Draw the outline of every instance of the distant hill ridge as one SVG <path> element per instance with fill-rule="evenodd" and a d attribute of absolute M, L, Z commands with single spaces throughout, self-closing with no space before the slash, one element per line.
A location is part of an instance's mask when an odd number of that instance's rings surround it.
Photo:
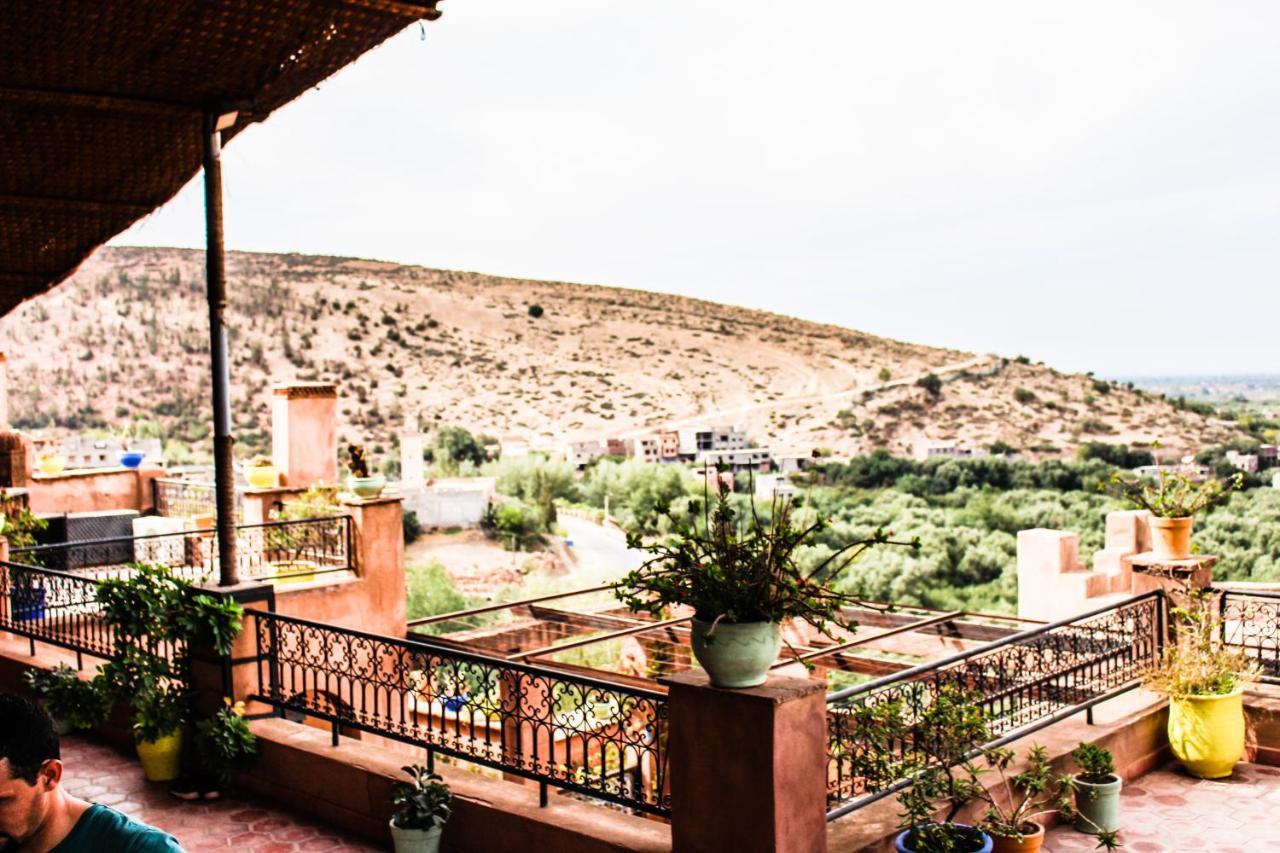
<path fill-rule="evenodd" d="M 514 279 L 348 258 L 232 252 L 228 255 L 233 399 L 238 449 L 265 448 L 271 383 L 293 379 L 337 382 L 343 435 L 389 448 L 404 427 L 460 424 L 489 434 L 526 436 L 534 446 L 554 446 L 568 439 L 635 434 L 678 423 L 741 424 L 759 445 L 800 452 L 820 447 L 844 454 L 883 448 L 900 455 L 920 454 L 931 443 L 958 443 L 981 448 L 996 442 L 1043 455 L 1070 453 L 1085 440 L 1143 444 L 1159 437 L 1172 451 L 1217 443 L 1232 435 L 1230 428 L 1125 387 L 1026 363 L 895 341 L 832 325 L 673 295 L 609 287 Z M 199 443 L 208 435 L 207 327 L 202 252 L 182 249 L 117 247 L 101 249 L 66 283 L 0 320 L 0 345 L 9 357 L 11 416 L 24 427 L 125 427 L 136 416 L 158 419 L 168 437 Z M 936 395 L 915 381 L 932 373 L 944 380 Z"/>

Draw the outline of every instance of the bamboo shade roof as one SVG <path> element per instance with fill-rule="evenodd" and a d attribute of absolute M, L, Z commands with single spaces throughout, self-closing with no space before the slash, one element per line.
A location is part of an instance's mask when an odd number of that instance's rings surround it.
<path fill-rule="evenodd" d="M 67 278 L 93 250 L 172 197 L 202 166 L 202 133 L 205 112 L 239 112 L 235 123 L 223 132 L 223 144 L 250 123 L 262 119 L 415 21 L 439 17 L 435 0 L 5 0 L 0 7 L 0 315 Z"/>

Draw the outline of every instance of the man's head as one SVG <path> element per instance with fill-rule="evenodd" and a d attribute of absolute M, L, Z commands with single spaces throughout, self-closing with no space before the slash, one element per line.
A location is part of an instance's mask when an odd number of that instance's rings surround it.
<path fill-rule="evenodd" d="M 37 705 L 22 697 L 12 694 L 0 693 L 0 843 L 20 842 L 35 834 L 48 818 L 62 775 L 59 741 L 47 713 Z"/>

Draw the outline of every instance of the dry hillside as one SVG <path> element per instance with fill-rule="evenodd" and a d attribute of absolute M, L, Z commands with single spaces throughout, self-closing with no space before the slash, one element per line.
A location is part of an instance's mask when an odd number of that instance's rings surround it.
<path fill-rule="evenodd" d="M 261 448 L 269 425 L 268 386 L 287 379 L 336 381 L 345 436 L 389 446 L 406 425 L 460 424 L 495 436 L 526 436 L 534 445 L 554 446 L 569 438 L 634 434 L 671 424 L 736 423 L 747 426 L 759 444 L 804 452 L 816 446 L 848 453 L 883 447 L 898 453 L 918 453 L 931 441 L 958 441 L 980 446 L 997 441 L 1045 454 L 1071 452 L 1080 441 L 1147 442 L 1159 436 L 1170 448 L 1193 448 L 1225 439 L 1230 429 L 1131 390 L 1035 365 L 893 341 L 847 329 L 676 296 L 615 288 L 522 280 L 334 257 L 231 253 L 229 275 L 233 400 L 239 450 Z M 90 258 L 71 280 L 0 320 L 0 345 L 9 358 L 12 417 L 25 428 L 123 427 L 139 416 L 157 421 L 166 437 L 194 443 L 208 436 L 207 324 L 201 251 L 110 247 Z M 937 397 L 914 382 L 932 371 L 945 380 Z"/>

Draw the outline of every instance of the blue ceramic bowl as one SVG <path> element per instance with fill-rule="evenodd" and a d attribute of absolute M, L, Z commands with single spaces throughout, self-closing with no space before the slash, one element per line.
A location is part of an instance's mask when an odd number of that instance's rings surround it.
<path fill-rule="evenodd" d="M 119 458 L 122 465 L 127 468 L 137 468 L 146 454 L 137 452 L 126 452 L 121 454 Z"/>

